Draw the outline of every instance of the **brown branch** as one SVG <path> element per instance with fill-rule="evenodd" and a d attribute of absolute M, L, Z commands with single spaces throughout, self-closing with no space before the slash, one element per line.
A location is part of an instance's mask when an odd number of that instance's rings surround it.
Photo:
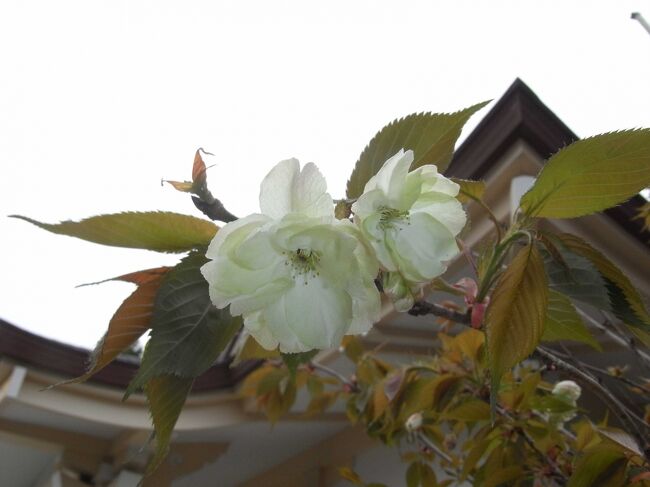
<path fill-rule="evenodd" d="M 425 301 L 416 301 L 413 306 L 408 312 L 411 316 L 420 316 L 430 314 L 435 316 L 442 317 L 455 322 L 466 325 L 471 325 L 471 316 L 469 312 L 463 313 L 432 303 Z"/>
<path fill-rule="evenodd" d="M 238 218 L 227 210 L 220 201 L 212 196 L 210 192 L 206 188 L 206 194 L 200 197 L 192 196 L 192 200 L 197 209 L 203 212 L 206 216 L 212 220 L 218 220 L 226 223 L 237 220 Z"/>

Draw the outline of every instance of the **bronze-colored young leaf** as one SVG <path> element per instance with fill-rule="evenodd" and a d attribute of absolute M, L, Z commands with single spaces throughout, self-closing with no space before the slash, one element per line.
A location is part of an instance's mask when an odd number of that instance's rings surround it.
<path fill-rule="evenodd" d="M 207 260 L 201 252 L 190 254 L 165 275 L 155 301 L 155 306 L 151 323 L 151 338 L 146 346 L 138 373 L 127 388 L 126 396 L 143 386 L 153 377 L 170 374 L 182 377 L 197 377 L 210 367 L 241 325 L 241 319 L 232 317 L 227 309 L 219 310 L 212 305 L 208 293 L 208 286 L 199 269 Z"/>
<path fill-rule="evenodd" d="M 87 372 L 74 382 L 83 382 L 107 365 L 122 352 L 138 340 L 150 327 L 154 306 L 154 302 L 165 274 L 160 274 L 143 283 L 122 303 L 110 320 L 108 330 L 99 342 L 91 356 L 91 361 Z"/>
<path fill-rule="evenodd" d="M 644 454 L 641 450 L 636 440 L 628 433 L 622 430 L 613 428 L 602 427 L 597 430 L 604 437 L 627 450 L 631 453 L 639 457 L 643 458 Z"/>
<path fill-rule="evenodd" d="M 179 181 L 163 180 L 174 187 L 177 190 L 181 192 L 199 194 L 202 188 L 207 183 L 206 166 L 201 155 L 202 149 L 198 149 L 195 154 L 192 171 L 192 181 Z"/>
<path fill-rule="evenodd" d="M 629 280 L 616 265 L 615 265 L 602 253 L 577 236 L 569 234 L 563 234 L 559 236 L 564 246 L 571 251 L 588 259 L 597 269 L 604 279 L 610 299 L 610 303 L 613 313 L 627 325 L 631 327 L 637 328 L 646 333 L 650 332 L 650 315 L 646 309 L 641 296 Z"/>
<path fill-rule="evenodd" d="M 650 185 L 650 129 L 640 129 L 608 133 L 577 141 L 556 153 L 545 165 L 532 188 L 522 197 L 520 205 L 523 211 L 532 216 L 551 218 L 573 218 L 601 211 L 624 202 Z"/>
<path fill-rule="evenodd" d="M 618 486 L 622 487 L 624 483 L 609 483 L 609 481 L 620 478 L 620 469 L 625 467 L 627 463 L 627 459 L 622 449 L 607 445 L 597 445 L 597 446 L 587 450 L 577 461 L 574 467 L 572 476 L 570 477 L 567 487 L 591 487 L 597 485 L 616 487 Z"/>
<path fill-rule="evenodd" d="M 167 454 L 172 433 L 193 383 L 193 378 L 180 377 L 172 375 L 163 375 L 149 379 L 144 388 L 155 433 L 155 452 L 147 467 L 145 476 L 155 471 L 165 458 Z"/>
<path fill-rule="evenodd" d="M 542 341 L 552 341 L 569 340 L 588 344 L 597 350 L 602 351 L 602 347 L 589 331 L 570 300 L 562 294 L 550 288 L 549 292 L 547 314 L 542 337 Z"/>
<path fill-rule="evenodd" d="M 490 420 L 490 409 L 487 403 L 478 399 L 470 399 L 445 412 L 442 417 L 446 419 L 452 419 L 458 421 L 470 422 L 486 420 Z"/>
<path fill-rule="evenodd" d="M 387 159 L 393 156 L 401 149 L 414 151 L 414 159 L 411 169 L 415 169 L 426 164 L 434 164 L 438 166 L 439 172 L 443 172 L 451 160 L 456 141 L 460 134 L 463 126 L 474 113 L 484 107 L 490 101 L 486 101 L 457 112 L 449 114 L 431 113 L 416 113 L 394 121 L 380 130 L 373 138 L 361 154 L 352 173 L 347 185 L 347 198 L 356 198 L 361 195 L 368 180 L 377 173 Z"/>
<path fill-rule="evenodd" d="M 459 185 L 460 189 L 457 198 L 461 203 L 468 203 L 474 200 L 481 200 L 486 188 L 485 182 L 483 181 L 468 180 L 456 178 L 451 178 L 451 180 Z"/>
<path fill-rule="evenodd" d="M 532 243 L 520 250 L 499 279 L 492 294 L 486 315 L 486 329 L 488 356 L 493 389 L 491 395 L 494 406 L 501 376 L 511 368 L 531 354 L 539 342 L 543 333 L 548 297 L 548 291 L 543 262 L 537 249 Z"/>
<path fill-rule="evenodd" d="M 24 220 L 53 233 L 75 237 L 96 243 L 111 246 L 146 249 L 163 252 L 185 252 L 200 246 L 207 246 L 219 228 L 212 222 L 187 215 L 168 212 L 126 212 L 124 213 L 95 216 L 77 222 L 71 221 L 66 221 L 56 224 L 43 223 L 24 216 L 12 215 L 12 217 Z"/>
<path fill-rule="evenodd" d="M 207 171 L 205 163 L 203 160 L 201 155 L 202 149 L 198 149 L 195 154 L 193 165 L 192 174 L 192 180 L 195 187 L 198 187 L 205 184 L 207 178 L 206 171 Z M 206 153 L 210 156 L 212 154 Z"/>
<path fill-rule="evenodd" d="M 138 285 L 138 286 L 163 276 L 171 267 L 162 266 L 161 267 L 153 268 L 134 272 L 111 278 L 89 283 L 82 284 L 76 287 L 81 287 L 101 284 L 112 281 L 120 281 L 132 283 Z"/>

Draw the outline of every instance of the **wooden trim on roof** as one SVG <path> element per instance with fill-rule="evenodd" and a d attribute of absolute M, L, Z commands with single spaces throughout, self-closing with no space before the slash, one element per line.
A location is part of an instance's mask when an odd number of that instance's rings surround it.
<path fill-rule="evenodd" d="M 78 377 L 85 373 L 88 361 L 89 350 L 42 337 L 24 330 L 0 319 L 0 357 L 5 357 L 24 365 L 68 378 Z M 226 362 L 216 364 L 195 380 L 192 392 L 202 392 L 232 388 L 245 376 L 258 365 L 257 361 L 247 361 L 232 367 Z M 124 389 L 135 375 L 139 366 L 139 361 L 133 357 L 119 357 L 89 379 L 89 382 Z"/>

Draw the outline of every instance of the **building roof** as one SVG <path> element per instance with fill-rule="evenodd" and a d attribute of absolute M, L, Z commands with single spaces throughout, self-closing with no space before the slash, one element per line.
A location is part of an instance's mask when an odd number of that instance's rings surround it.
<path fill-rule="evenodd" d="M 544 159 L 578 138 L 533 92 L 522 80 L 516 79 L 509 88 L 456 151 L 447 175 L 468 179 L 481 179 L 498 160 L 518 141 L 523 141 Z M 45 371 L 70 378 L 81 376 L 86 370 L 89 351 L 30 333 L 0 319 L 0 356 Z M 193 392 L 204 392 L 231 388 L 257 366 L 257 362 L 246 362 L 232 367 L 228 361 L 221 361 L 213 366 L 195 381 Z M 645 201 L 642 197 L 636 196 L 625 203 L 605 212 L 608 217 L 614 221 L 631 236 L 647 247 L 650 240 L 650 232 L 643 229 L 643 221 L 634 218 Z M 121 356 L 89 379 L 90 382 L 122 389 L 128 385 L 138 368 L 138 359 Z"/>

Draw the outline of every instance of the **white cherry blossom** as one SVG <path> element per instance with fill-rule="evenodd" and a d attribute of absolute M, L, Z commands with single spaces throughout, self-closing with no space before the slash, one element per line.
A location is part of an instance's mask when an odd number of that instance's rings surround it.
<path fill-rule="evenodd" d="M 361 196 L 352 206 L 355 221 L 374 250 L 384 272 L 400 274 L 383 281 L 391 283 L 389 294 L 401 310 L 407 309 L 413 300 L 413 295 L 419 284 L 425 283 L 440 275 L 446 270 L 447 262 L 458 254 L 456 238 L 466 223 L 466 214 L 456 197 L 459 191 L 459 185 L 437 173 L 436 166 L 424 165 L 413 171 L 409 172 L 414 152 L 401 150 L 387 160 L 377 174 L 368 181 Z"/>
<path fill-rule="evenodd" d="M 200 269 L 208 282 L 211 300 L 219 309 L 229 306 L 232 315 L 243 315 L 246 330 L 266 349 L 279 348 L 281 352 L 292 353 L 337 346 L 344 335 L 367 332 L 380 315 L 380 297 L 373 280 L 378 272 L 378 263 L 356 227 L 350 221 L 339 221 L 334 218 L 332 198 L 327 192 L 325 180 L 313 163 L 306 164 L 301 171 L 297 159 L 290 159 L 278 163 L 262 181 L 260 195 L 260 212 L 225 225 L 211 242 L 206 255 L 211 260 Z"/>

